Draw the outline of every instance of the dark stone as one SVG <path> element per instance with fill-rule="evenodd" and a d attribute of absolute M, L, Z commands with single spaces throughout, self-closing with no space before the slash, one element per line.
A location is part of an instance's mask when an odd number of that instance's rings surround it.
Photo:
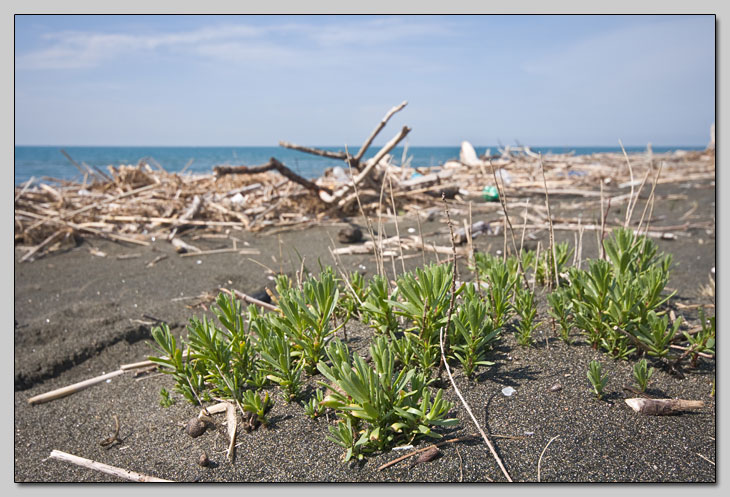
<path fill-rule="evenodd" d="M 342 243 L 357 243 L 362 241 L 363 237 L 362 231 L 356 227 L 349 226 L 344 228 L 338 232 L 338 240 Z"/>

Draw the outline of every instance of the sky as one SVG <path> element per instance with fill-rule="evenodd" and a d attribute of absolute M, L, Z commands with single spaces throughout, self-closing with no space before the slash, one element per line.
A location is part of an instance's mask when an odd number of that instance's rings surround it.
<path fill-rule="evenodd" d="M 284 140 L 305 145 L 359 146 L 389 109 L 405 100 L 409 104 L 394 116 L 374 144 L 387 142 L 404 124 L 413 128 L 408 138 L 410 146 L 457 146 L 464 140 L 480 145 L 524 143 L 533 146 L 617 146 L 620 139 L 626 146 L 705 146 L 715 117 L 715 18 L 711 16 L 484 16 L 254 16 L 136 16 L 15 15 L 15 145 L 218 146 L 273 146 Z"/>

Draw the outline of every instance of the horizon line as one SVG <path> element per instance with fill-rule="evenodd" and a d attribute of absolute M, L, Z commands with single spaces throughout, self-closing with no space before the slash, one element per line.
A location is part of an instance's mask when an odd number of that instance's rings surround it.
<path fill-rule="evenodd" d="M 91 148 L 95 147 L 100 148 L 287 148 L 278 144 L 274 145 L 165 145 L 158 144 L 154 145 L 104 144 L 106 145 L 74 144 L 14 144 L 14 147 L 82 147 Z M 620 144 L 612 145 L 601 144 L 583 145 L 562 145 L 553 144 L 549 145 L 526 145 L 531 148 L 546 148 L 550 147 L 563 148 L 621 148 Z M 694 148 L 707 146 L 707 144 L 660 144 L 649 142 L 644 144 L 624 144 L 624 148 L 633 148 L 642 147 L 646 148 L 649 144 L 653 147 L 672 147 L 676 148 L 689 147 Z M 409 148 L 417 147 L 420 148 L 460 148 L 462 144 L 454 145 L 416 145 L 408 144 Z M 296 145 L 312 148 L 344 148 L 344 145 L 304 145 L 298 144 Z M 500 144 L 472 144 L 474 148 L 494 147 L 500 147 Z M 524 144 L 507 144 L 511 148 L 524 146 Z M 381 145 L 371 145 L 371 150 L 383 146 Z M 399 145 L 393 148 L 404 148 L 404 145 Z"/>

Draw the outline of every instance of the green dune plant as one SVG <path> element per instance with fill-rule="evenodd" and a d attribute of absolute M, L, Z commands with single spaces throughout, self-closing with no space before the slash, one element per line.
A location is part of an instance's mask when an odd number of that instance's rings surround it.
<path fill-rule="evenodd" d="M 462 294 L 463 303 L 459 307 L 453 318 L 453 325 L 450 331 L 449 338 L 451 357 L 459 361 L 467 377 L 471 378 L 479 366 L 492 366 L 493 362 L 486 360 L 488 353 L 499 339 L 501 330 L 495 327 L 488 313 L 487 305 L 476 292 L 474 285 L 466 285 Z"/>
<path fill-rule="evenodd" d="M 427 376 L 415 368 L 396 368 L 395 358 L 386 337 L 377 336 L 370 347 L 372 368 L 357 354 L 352 355 L 346 345 L 336 338 L 325 350 L 330 363 L 320 362 L 317 367 L 329 383 L 319 382 L 331 392 L 319 404 L 334 409 L 340 421 L 334 426 L 329 427 L 331 440 L 346 449 L 344 459 L 361 458 L 366 454 L 386 449 L 402 442 L 409 443 L 420 437 L 441 438 L 440 434 L 433 431 L 435 426 L 453 426 L 459 422 L 455 419 L 445 417 L 453 405 L 443 399 L 440 388 L 432 398 Z"/>
<path fill-rule="evenodd" d="M 588 379 L 592 386 L 595 395 L 598 400 L 602 399 L 604 389 L 608 381 L 608 375 L 602 375 L 602 368 L 600 362 L 593 360 L 589 364 L 589 368 L 587 374 Z"/>
<path fill-rule="evenodd" d="M 650 379 L 653 374 L 655 370 L 653 367 L 649 367 L 647 359 L 642 359 L 633 365 L 633 376 L 641 392 L 645 392 L 648 384 L 648 380 Z"/>

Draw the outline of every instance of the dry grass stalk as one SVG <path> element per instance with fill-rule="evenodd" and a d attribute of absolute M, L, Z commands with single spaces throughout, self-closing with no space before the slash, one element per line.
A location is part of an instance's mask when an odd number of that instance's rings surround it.
<path fill-rule="evenodd" d="M 57 450 L 52 450 L 49 457 L 51 459 L 61 460 L 73 464 L 90 469 L 131 481 L 140 482 L 173 482 L 171 481 L 116 467 L 102 463 Z"/>
<path fill-rule="evenodd" d="M 549 278 L 550 285 L 554 281 L 556 287 L 559 286 L 559 276 L 557 266 L 555 242 L 553 224 L 550 206 L 547 184 L 545 177 L 544 164 L 542 158 L 542 153 L 539 156 L 541 170 L 545 192 L 547 212 L 548 222 L 549 220 L 550 240 L 551 250 L 554 268 L 554 275 L 555 279 Z"/>
<path fill-rule="evenodd" d="M 542 451 L 538 461 L 537 477 L 537 481 L 541 483 L 541 462 L 544 455 L 544 454 L 549 446 L 555 439 L 559 438 L 559 435 L 552 438 L 551 438 Z"/>
<path fill-rule="evenodd" d="M 443 366 L 455 391 L 491 452 L 503 473 L 509 482 L 513 482 L 511 478 L 494 448 L 475 417 L 469 405 L 462 395 L 456 384 L 445 356 L 444 326 L 439 329 L 439 336 L 441 356 L 441 364 L 439 370 Z M 452 276 L 452 292 L 446 325 L 446 329 L 449 328 L 453 310 L 455 295 L 455 270 Z M 454 239 L 453 229 L 449 215 L 448 206 L 443 198 L 444 203 L 451 236 L 454 261 L 454 266 L 456 266 L 456 249 Z"/>
<path fill-rule="evenodd" d="M 621 140 L 619 138 L 619 143 L 627 164 L 629 170 L 631 187 L 629 207 L 631 205 L 631 201 L 634 197 L 634 179 L 632 166 Z M 624 228 L 628 228 L 630 220 L 631 214 L 631 209 L 627 208 L 625 219 Z"/>
<path fill-rule="evenodd" d="M 28 399 L 28 403 L 32 405 L 43 403 L 62 398 L 112 378 L 122 374 L 126 371 L 120 369 L 109 373 L 89 379 L 39 395 L 34 396 Z"/>
<path fill-rule="evenodd" d="M 506 223 L 509 225 L 513 249 L 517 252 L 517 249 L 511 221 L 510 221 L 506 206 L 506 199 L 503 186 L 503 184 L 501 189 L 498 181 L 494 167 L 494 166 L 490 160 L 490 165 L 495 183 L 497 186 L 499 199 L 504 213 Z M 526 289 L 529 289 L 529 284 L 527 281 L 525 272 L 522 263 L 522 254 L 518 252 L 516 255 L 520 270 Z M 506 249 L 505 251 L 505 257 L 506 255 Z"/>

